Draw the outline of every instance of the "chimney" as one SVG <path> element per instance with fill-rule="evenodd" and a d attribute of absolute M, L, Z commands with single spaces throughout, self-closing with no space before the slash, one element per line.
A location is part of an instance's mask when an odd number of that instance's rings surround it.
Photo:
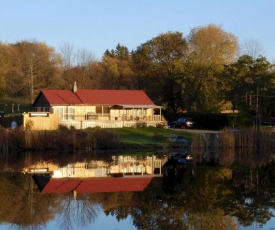
<path fill-rule="evenodd" d="M 77 87 L 76 82 L 74 82 L 73 91 L 73 93 L 76 93 L 77 91 Z"/>

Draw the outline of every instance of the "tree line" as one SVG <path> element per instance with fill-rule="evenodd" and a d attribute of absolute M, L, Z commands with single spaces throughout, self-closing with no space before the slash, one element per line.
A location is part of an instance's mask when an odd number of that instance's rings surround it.
<path fill-rule="evenodd" d="M 31 104 L 41 89 L 71 89 L 75 81 L 79 88 L 96 89 L 143 89 L 155 103 L 162 106 L 171 112 L 185 111 L 192 112 L 219 112 L 224 109 L 248 111 L 256 110 L 256 103 L 264 113 L 274 114 L 275 108 L 275 74 L 273 66 L 260 52 L 258 44 L 246 43 L 246 50 L 240 53 L 241 47 L 237 37 L 233 34 L 224 30 L 219 26 L 212 24 L 193 28 L 186 37 L 180 32 L 168 32 L 160 34 L 131 51 L 125 46 L 118 44 L 115 49 L 107 49 L 100 61 L 94 55 L 86 50 L 75 50 L 74 46 L 67 43 L 62 46 L 59 53 L 52 47 L 43 42 L 25 40 L 12 44 L 0 43 L 0 97 L 17 98 L 22 98 Z"/>

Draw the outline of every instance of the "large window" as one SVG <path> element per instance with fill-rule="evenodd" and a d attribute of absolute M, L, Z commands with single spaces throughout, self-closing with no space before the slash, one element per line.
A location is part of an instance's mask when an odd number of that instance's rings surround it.
<path fill-rule="evenodd" d="M 103 115 L 108 114 L 110 113 L 109 107 L 107 106 L 96 106 L 96 113 L 99 114 L 105 114 Z"/>
<path fill-rule="evenodd" d="M 59 106 L 61 107 L 55 107 L 53 108 L 53 112 L 54 114 L 58 114 L 61 118 L 63 120 L 74 120 L 75 118 L 75 108 L 71 106 L 63 106 L 65 107 Z"/>

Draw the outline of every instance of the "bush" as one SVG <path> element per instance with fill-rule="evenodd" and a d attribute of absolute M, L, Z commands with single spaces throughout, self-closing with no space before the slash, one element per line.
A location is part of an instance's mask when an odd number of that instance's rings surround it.
<path fill-rule="evenodd" d="M 93 129 L 88 129 L 87 132 L 86 145 L 87 147 L 95 149 L 95 148 L 102 149 L 110 149 L 117 148 L 120 144 L 120 139 L 119 135 L 108 129 L 95 128 Z"/>
<path fill-rule="evenodd" d="M 240 128 L 251 127 L 253 124 L 253 117 L 248 113 L 238 113 L 236 114 L 229 114 L 227 115 L 228 119 L 228 121 L 227 123 L 229 127 L 236 128 Z"/>
<path fill-rule="evenodd" d="M 156 125 L 157 128 L 164 128 L 164 123 L 162 122 L 158 123 Z"/>

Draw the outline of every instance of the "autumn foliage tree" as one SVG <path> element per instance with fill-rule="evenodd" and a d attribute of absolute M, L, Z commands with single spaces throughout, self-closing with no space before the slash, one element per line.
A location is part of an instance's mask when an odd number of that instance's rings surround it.
<path fill-rule="evenodd" d="M 125 46 L 118 44 L 115 50 L 110 50 L 112 51 L 106 50 L 106 51 L 102 59 L 101 66 L 103 71 L 101 77 L 100 81 L 101 85 L 100 88 L 109 89 L 133 89 L 134 87 L 134 73 L 132 69 L 131 62 L 131 57 L 129 52 L 126 46 Z"/>
<path fill-rule="evenodd" d="M 54 49 L 48 46 L 44 43 L 33 41 L 23 41 L 13 44 L 6 45 L 6 53 L 3 54 L 6 55 L 4 60 L 8 61 L 9 65 L 6 69 L 2 78 L 4 83 L 3 84 L 5 87 L 5 94 L 10 97 L 18 97 L 27 98 L 30 103 L 32 103 L 36 95 L 39 93 L 40 89 L 47 88 L 58 87 L 61 83 L 62 85 L 61 72 L 59 67 L 60 63 L 60 56 L 56 53 Z"/>
<path fill-rule="evenodd" d="M 217 111 L 221 108 L 217 77 L 217 73 L 223 70 L 223 66 L 232 62 L 236 59 L 238 48 L 238 39 L 232 34 L 224 31 L 221 27 L 213 25 L 209 25 L 205 27 L 194 28 L 185 39 L 182 34 L 178 32 L 162 34 L 141 45 L 134 53 L 132 58 L 135 68 L 135 72 L 138 76 L 138 86 L 147 90 L 150 96 L 157 102 L 166 106 L 168 110 L 175 112 L 180 111 Z"/>
<path fill-rule="evenodd" d="M 181 76 L 183 65 L 184 64 L 187 52 L 187 45 L 186 41 L 183 37 L 182 33 L 178 32 L 167 32 L 169 33 L 162 34 L 139 46 L 132 56 L 135 73 L 137 74 L 137 82 L 138 87 L 146 90 L 156 103 L 162 103 L 166 105 L 169 110 L 177 111 L 182 105 L 182 91 L 181 87 L 183 78 Z"/>
<path fill-rule="evenodd" d="M 41 89 L 71 89 L 75 81 L 79 88 L 96 89 L 137 89 L 144 90 L 157 105 L 161 105 L 170 112 L 219 112 L 224 109 L 253 110 L 253 97 L 258 89 L 265 97 L 261 99 L 261 110 L 270 114 L 275 113 L 274 101 L 271 96 L 268 100 L 266 95 L 274 95 L 275 84 L 273 66 L 262 56 L 254 57 L 247 55 L 238 58 L 239 46 L 237 37 L 231 33 L 223 30 L 221 26 L 211 24 L 194 28 L 185 36 L 180 32 L 170 32 L 159 34 L 130 52 L 127 47 L 119 44 L 112 50 L 107 49 L 101 59 L 97 60 L 92 53 L 84 49 L 75 49 L 73 45 L 65 44 L 61 47 L 61 52 L 57 53 L 55 49 L 42 42 L 32 41 L 21 41 L 14 44 L 0 43 L 0 96 L 5 96 L 11 98 L 22 98 L 31 104 Z M 250 45 L 251 50 L 256 46 Z"/>
<path fill-rule="evenodd" d="M 185 99 L 188 111 L 219 111 L 220 107 L 221 96 L 218 85 L 217 76 L 218 73 L 223 70 L 224 65 L 234 62 L 236 59 L 239 46 L 237 38 L 232 34 L 224 31 L 221 27 L 213 25 L 207 25 L 209 26 L 194 28 L 188 37 L 189 53 L 185 67 L 186 82 L 185 83 Z"/>

